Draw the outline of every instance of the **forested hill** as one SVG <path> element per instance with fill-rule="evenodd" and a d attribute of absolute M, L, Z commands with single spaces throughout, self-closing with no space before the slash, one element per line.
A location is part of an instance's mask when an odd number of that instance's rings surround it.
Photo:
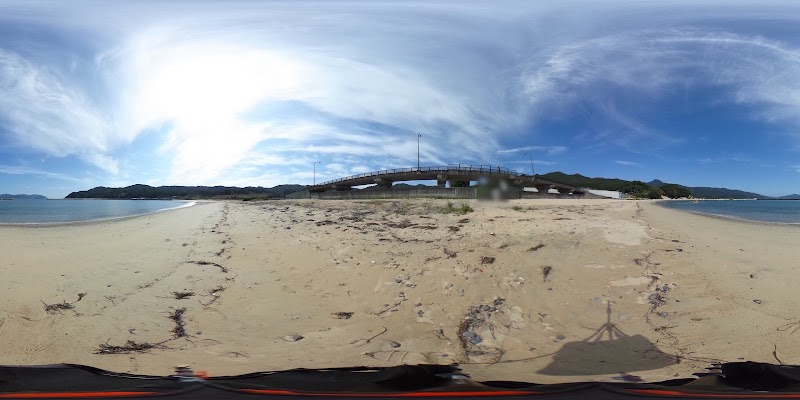
<path fill-rule="evenodd" d="M 285 194 L 304 189 L 304 185 L 281 185 L 270 188 L 258 187 L 236 187 L 214 186 L 165 186 L 155 187 L 139 184 L 121 188 L 97 187 L 83 191 L 73 192 L 66 196 L 67 199 L 87 199 L 91 198 L 100 199 L 166 199 L 170 198 L 187 199 L 232 198 L 258 198 L 281 197 Z"/>
<path fill-rule="evenodd" d="M 0 199 L 10 199 L 33 200 L 46 200 L 47 198 L 46 196 L 35 194 L 0 194 Z"/>
<path fill-rule="evenodd" d="M 662 194 L 672 198 L 692 196 L 698 198 L 732 198 L 736 199 L 749 198 L 769 199 L 770 197 L 756 193 L 724 188 L 702 187 L 689 187 L 678 184 L 665 183 L 657 179 L 646 183 L 641 181 L 631 181 L 613 178 L 588 177 L 578 174 L 565 174 L 561 172 L 553 172 L 536 176 L 543 179 L 572 186 L 604 190 L 618 191 L 629 194 L 640 195 L 648 195 L 648 197 L 657 198 L 656 195 Z"/>

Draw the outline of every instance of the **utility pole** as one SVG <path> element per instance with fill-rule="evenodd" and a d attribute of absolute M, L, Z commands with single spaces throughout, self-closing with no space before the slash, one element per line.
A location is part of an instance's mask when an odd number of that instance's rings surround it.
<path fill-rule="evenodd" d="M 420 139 L 422 135 L 418 133 L 418 172 L 420 169 Z"/>
<path fill-rule="evenodd" d="M 321 162 L 317 161 L 316 160 L 313 164 L 313 185 L 317 185 L 316 184 L 315 180 L 316 182 L 315 176 L 316 164 L 321 164 Z"/>

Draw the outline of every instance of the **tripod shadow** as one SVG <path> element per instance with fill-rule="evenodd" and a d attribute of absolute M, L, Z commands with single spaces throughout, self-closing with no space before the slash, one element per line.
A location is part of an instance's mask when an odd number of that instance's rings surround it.
<path fill-rule="evenodd" d="M 676 357 L 662 352 L 650 341 L 645 337 L 639 334 L 631 336 L 626 334 L 611 322 L 611 306 L 609 301 L 607 308 L 607 321 L 590 336 L 584 340 L 567 343 L 553 355 L 553 361 L 537 373 L 545 375 L 562 376 L 612 374 L 618 373 L 658 369 L 677 363 Z"/>

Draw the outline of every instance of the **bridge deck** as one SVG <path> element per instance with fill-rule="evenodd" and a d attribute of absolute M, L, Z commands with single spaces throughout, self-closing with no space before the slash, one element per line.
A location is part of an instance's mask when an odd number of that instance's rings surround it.
<path fill-rule="evenodd" d="M 439 166 L 415 168 L 405 168 L 377 171 L 349 176 L 320 183 L 309 187 L 309 191 L 316 192 L 330 190 L 346 190 L 356 186 L 374 184 L 389 186 L 394 182 L 428 180 L 436 180 L 442 185 L 444 181 L 477 181 L 483 178 L 497 179 L 498 178 L 536 187 L 547 187 L 564 191 L 579 191 L 579 189 L 564 185 L 536 178 L 531 175 L 522 174 L 506 168 L 487 166 L 451 165 L 453 166 Z"/>

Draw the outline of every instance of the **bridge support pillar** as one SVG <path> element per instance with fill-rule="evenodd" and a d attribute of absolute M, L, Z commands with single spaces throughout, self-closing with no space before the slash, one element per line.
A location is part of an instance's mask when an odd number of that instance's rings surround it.
<path fill-rule="evenodd" d="M 387 189 L 391 188 L 393 182 L 384 178 L 375 178 L 375 180 L 374 180 L 377 185 Z"/>
<path fill-rule="evenodd" d="M 569 194 L 572 190 L 568 188 L 557 188 L 559 194 Z"/>
<path fill-rule="evenodd" d="M 333 188 L 337 191 L 348 191 L 352 189 L 352 187 L 348 185 L 334 185 Z"/>
<path fill-rule="evenodd" d="M 537 191 L 540 193 L 548 193 L 552 185 L 545 185 L 537 184 L 533 186 L 537 189 Z"/>
<path fill-rule="evenodd" d="M 444 175 L 437 175 L 437 186 L 442 188 L 446 187 L 447 177 Z"/>

